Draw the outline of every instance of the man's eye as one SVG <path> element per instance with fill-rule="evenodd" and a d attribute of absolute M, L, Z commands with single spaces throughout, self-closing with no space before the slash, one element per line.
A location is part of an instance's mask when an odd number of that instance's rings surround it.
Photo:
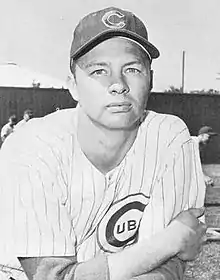
<path fill-rule="evenodd" d="M 90 75 L 96 76 L 105 75 L 107 74 L 107 71 L 104 69 L 99 69 L 92 71 Z"/>
<path fill-rule="evenodd" d="M 127 68 L 126 71 L 126 73 L 134 73 L 134 74 L 142 72 L 139 70 L 140 69 L 129 67 L 131 68 Z"/>

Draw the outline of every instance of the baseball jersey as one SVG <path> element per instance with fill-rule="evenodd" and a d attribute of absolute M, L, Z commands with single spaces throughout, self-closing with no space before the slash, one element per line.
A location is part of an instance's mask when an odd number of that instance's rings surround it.
<path fill-rule="evenodd" d="M 137 241 L 138 238 L 149 238 L 167 226 L 174 217 L 181 211 L 190 207 L 201 207 L 204 201 L 205 187 L 201 171 L 197 166 L 190 136 L 187 128 L 184 122 L 175 116 L 148 111 L 146 118 L 139 128 L 137 136 L 132 146 L 119 165 L 106 174 L 102 174 L 88 159 L 82 151 L 77 138 L 78 108 L 62 110 L 38 119 L 32 120 L 31 124 L 27 123 L 24 129 L 13 134 L 0 151 L 0 218 L 1 222 L 0 241 L 0 264 L 10 264 L 14 256 L 27 257 L 52 256 L 76 256 L 79 262 L 88 260 L 99 254 L 108 254 L 117 252 Z"/>
<path fill-rule="evenodd" d="M 8 123 L 4 125 L 1 130 L 1 138 L 5 138 L 10 135 L 13 131 L 13 127 L 10 127 L 12 126 Z"/>
<path fill-rule="evenodd" d="M 200 155 L 199 140 L 200 139 L 196 136 L 191 136 L 193 148 L 193 151 L 195 155 L 195 159 L 197 163 L 198 169 L 200 169 L 200 172 L 203 173 L 202 169 L 202 165 Z"/>
<path fill-rule="evenodd" d="M 14 129 L 17 130 L 17 129 L 22 127 L 26 125 L 27 121 L 23 119 L 16 124 Z"/>

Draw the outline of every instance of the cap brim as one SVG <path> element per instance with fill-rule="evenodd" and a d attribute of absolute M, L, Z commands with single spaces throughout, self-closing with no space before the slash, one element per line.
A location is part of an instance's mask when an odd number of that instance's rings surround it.
<path fill-rule="evenodd" d="M 209 132 L 208 134 L 211 136 L 215 136 L 220 135 L 216 132 Z"/>
<path fill-rule="evenodd" d="M 107 30 L 101 33 L 94 37 L 80 48 L 73 54 L 71 52 L 71 59 L 75 60 L 77 59 L 102 42 L 113 37 L 121 36 L 127 38 L 131 39 L 135 41 L 144 47 L 150 55 L 151 59 L 155 59 L 159 57 L 160 55 L 159 50 L 152 44 L 147 40 L 137 34 L 127 30 L 122 30 L 124 29 L 118 30 Z"/>

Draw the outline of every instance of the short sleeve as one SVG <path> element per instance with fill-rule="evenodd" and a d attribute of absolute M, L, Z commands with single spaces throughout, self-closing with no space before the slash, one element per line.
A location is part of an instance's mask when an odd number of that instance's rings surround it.
<path fill-rule="evenodd" d="M 65 190 L 68 183 L 64 168 L 62 166 L 62 157 L 58 152 L 60 147 L 55 147 L 45 142 L 40 137 L 29 135 L 23 136 L 16 132 L 3 146 L 0 152 L 0 219 L 1 223 L 0 238 L 0 263 L 2 264 L 14 257 L 66 256 L 71 256 L 75 255 L 75 238 L 68 212 L 65 206 L 65 199 L 66 195 Z"/>
<path fill-rule="evenodd" d="M 8 132 L 8 128 L 7 125 L 4 125 L 2 129 L 1 130 L 1 137 L 7 136 Z"/>

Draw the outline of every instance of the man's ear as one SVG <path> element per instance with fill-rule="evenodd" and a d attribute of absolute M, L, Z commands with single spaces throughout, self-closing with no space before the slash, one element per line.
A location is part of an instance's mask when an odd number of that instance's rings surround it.
<path fill-rule="evenodd" d="M 76 81 L 74 75 L 71 73 L 72 74 L 68 75 L 67 82 L 66 81 L 67 87 L 67 88 L 69 91 L 74 100 L 79 101 L 78 94 L 76 87 Z"/>
<path fill-rule="evenodd" d="M 153 70 L 150 70 L 150 92 L 152 90 L 153 86 Z"/>

